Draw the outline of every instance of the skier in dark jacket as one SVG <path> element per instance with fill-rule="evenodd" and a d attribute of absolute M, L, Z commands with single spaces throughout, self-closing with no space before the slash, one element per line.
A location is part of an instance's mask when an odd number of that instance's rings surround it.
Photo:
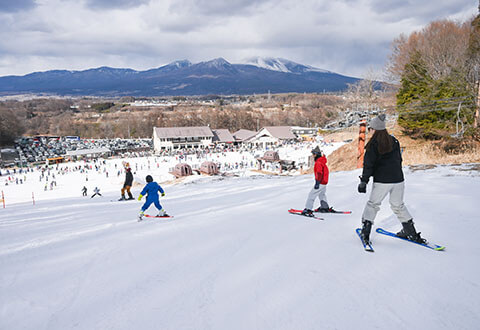
<path fill-rule="evenodd" d="M 118 200 L 126 200 L 125 196 L 125 192 L 127 192 L 128 196 L 129 196 L 127 200 L 133 200 L 134 198 L 130 190 L 133 183 L 133 175 L 130 167 L 126 167 L 125 171 L 126 171 L 125 181 L 122 189 L 121 190 L 121 198 Z"/>
<path fill-rule="evenodd" d="M 367 144 L 364 158 L 363 171 L 358 188 L 358 192 L 362 193 L 366 193 L 366 188 L 370 177 L 373 176 L 373 187 L 368 201 L 364 209 L 362 217 L 362 227 L 361 236 L 365 243 L 370 243 L 370 233 L 374 220 L 382 202 L 387 195 L 389 195 L 390 206 L 392 210 L 402 224 L 403 229 L 396 235 L 420 243 L 426 242 L 415 229 L 413 219 L 405 205 L 403 200 L 404 192 L 404 177 L 402 169 L 402 159 L 400 145 L 397 139 L 387 133 L 385 121 L 386 117 L 384 113 L 371 120 L 370 127 L 375 132 Z"/>
<path fill-rule="evenodd" d="M 152 176 L 148 175 L 146 177 L 147 185 L 144 187 L 138 198 L 139 202 L 145 194 L 147 194 L 146 201 L 142 207 L 139 216 L 139 221 L 142 220 L 144 213 L 152 203 L 154 204 L 159 211 L 157 217 L 170 217 L 165 211 L 161 205 L 159 201 L 159 191 L 162 197 L 165 196 L 165 192 L 161 186 L 158 183 L 154 182 Z"/>

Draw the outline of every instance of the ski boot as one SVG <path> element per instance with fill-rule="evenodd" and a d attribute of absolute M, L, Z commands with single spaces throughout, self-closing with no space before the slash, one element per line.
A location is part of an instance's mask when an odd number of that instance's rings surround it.
<path fill-rule="evenodd" d="M 138 220 L 139 222 L 143 220 L 144 213 L 145 212 L 141 211 L 138 216 Z"/>
<path fill-rule="evenodd" d="M 335 213 L 335 210 L 331 207 L 326 208 L 322 207 L 320 207 L 316 209 L 315 208 L 314 212 L 327 213 Z"/>
<path fill-rule="evenodd" d="M 117 201 L 122 201 L 126 200 L 124 195 L 122 195 L 120 199 Z"/>
<path fill-rule="evenodd" d="M 302 212 L 301 214 L 308 217 L 313 217 L 314 215 L 312 210 L 305 208 Z"/>
<path fill-rule="evenodd" d="M 406 222 L 402 222 L 403 229 L 395 235 L 399 237 L 413 241 L 417 243 L 423 244 L 427 243 L 426 239 L 425 239 L 420 236 L 420 232 L 417 233 L 415 228 L 414 225 L 413 219 L 410 219 L 410 220 Z"/>
<path fill-rule="evenodd" d="M 133 200 L 134 198 L 131 192 L 128 192 L 128 197 L 129 195 L 128 199 L 125 200 Z"/>
<path fill-rule="evenodd" d="M 163 208 L 162 211 L 161 209 L 157 215 L 157 217 L 169 217 L 169 216 L 165 211 Z"/>
<path fill-rule="evenodd" d="M 360 234 L 365 244 L 371 244 L 370 238 L 370 234 L 372 226 L 372 222 L 367 220 L 362 219 L 363 226 Z"/>

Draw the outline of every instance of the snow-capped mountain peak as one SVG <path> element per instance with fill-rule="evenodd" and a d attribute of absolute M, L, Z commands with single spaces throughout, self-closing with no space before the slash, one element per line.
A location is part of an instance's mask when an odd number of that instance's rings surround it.
<path fill-rule="evenodd" d="M 286 61 L 282 59 L 277 58 L 265 57 L 252 57 L 245 60 L 245 64 L 249 64 L 252 65 L 269 70 L 284 72 L 290 72 L 290 71 L 285 64 Z"/>
<path fill-rule="evenodd" d="M 179 68 L 187 67 L 192 65 L 192 63 L 188 60 L 184 59 L 186 60 L 177 60 L 168 64 L 169 66 L 173 66 Z"/>
<path fill-rule="evenodd" d="M 260 57 L 251 57 L 244 60 L 244 64 L 252 65 L 269 70 L 290 73 L 299 73 L 312 71 L 317 72 L 329 73 L 329 71 L 316 68 L 311 66 L 305 65 L 300 64 L 286 59 L 281 58 L 265 57 Z"/>
<path fill-rule="evenodd" d="M 215 68 L 221 68 L 227 66 L 231 66 L 231 64 L 223 58 L 219 57 L 209 61 L 199 63 L 208 67 Z"/>

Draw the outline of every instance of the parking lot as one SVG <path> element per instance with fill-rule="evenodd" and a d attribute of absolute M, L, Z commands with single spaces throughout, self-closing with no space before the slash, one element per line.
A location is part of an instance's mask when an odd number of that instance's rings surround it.
<path fill-rule="evenodd" d="M 1 164 L 3 167 L 16 166 L 25 166 L 29 164 L 42 163 L 46 163 L 47 159 L 66 157 L 74 151 L 83 150 L 88 150 L 92 151 L 92 155 L 97 154 L 97 150 L 108 150 L 109 156 L 121 155 L 131 153 L 140 153 L 143 155 L 149 154 L 153 149 L 153 144 L 152 139 L 81 139 L 77 137 L 62 137 L 40 136 L 36 137 L 21 138 L 16 140 L 13 148 L 6 148 L 2 150 Z"/>

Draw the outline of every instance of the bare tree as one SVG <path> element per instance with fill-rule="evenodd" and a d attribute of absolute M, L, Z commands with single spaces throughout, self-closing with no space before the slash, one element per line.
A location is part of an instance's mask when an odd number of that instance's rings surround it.
<path fill-rule="evenodd" d="M 365 75 L 365 78 L 353 84 L 348 85 L 347 93 L 351 98 L 355 106 L 356 105 L 362 105 L 369 106 L 373 104 L 377 103 L 378 97 L 379 82 L 381 78 L 381 74 L 370 68 Z"/>
<path fill-rule="evenodd" d="M 20 120 L 16 117 L 15 113 L 11 110 L 0 107 L 0 145 L 6 145 L 10 144 L 23 133 L 24 129 L 22 124 Z"/>
<path fill-rule="evenodd" d="M 440 79 L 444 78 L 450 74 L 453 68 L 462 68 L 466 62 L 467 50 L 471 27 L 471 20 L 463 23 L 460 23 L 447 19 L 432 22 L 422 30 L 417 32 L 413 32 L 410 36 L 401 35 L 392 42 L 392 53 L 386 67 L 386 71 L 389 77 L 393 81 L 399 81 L 406 64 L 410 62 L 412 56 L 416 51 L 421 55 L 422 59 L 426 65 L 428 73 L 433 79 Z"/>

